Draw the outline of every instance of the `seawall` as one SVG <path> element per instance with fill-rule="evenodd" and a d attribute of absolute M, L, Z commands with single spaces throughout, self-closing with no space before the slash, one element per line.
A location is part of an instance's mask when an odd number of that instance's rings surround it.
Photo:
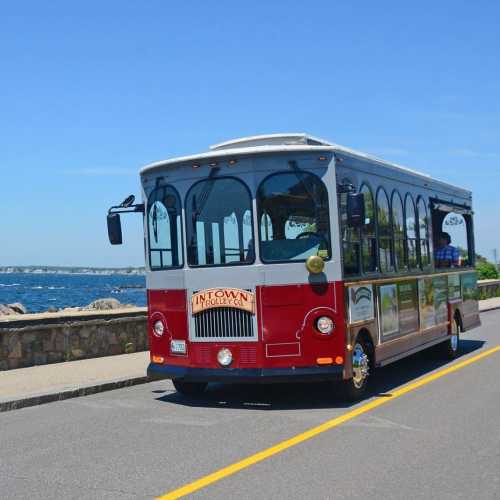
<path fill-rule="evenodd" d="M 148 350 L 147 327 L 147 308 L 128 308 L 117 310 L 46 313 L 5 316 L 0 319 L 0 370 L 6 370 L 65 361 L 114 355 Z"/>

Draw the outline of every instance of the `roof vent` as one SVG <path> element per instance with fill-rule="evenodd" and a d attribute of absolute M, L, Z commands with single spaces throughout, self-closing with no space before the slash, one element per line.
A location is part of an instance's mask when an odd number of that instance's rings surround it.
<path fill-rule="evenodd" d="M 328 146 L 332 146 L 332 144 L 326 141 L 309 135 L 304 133 L 292 133 L 290 134 L 272 134 L 246 137 L 232 140 L 210 146 L 210 150 L 214 151 L 238 148 L 246 148 L 262 146 L 275 146 L 298 145 Z"/>

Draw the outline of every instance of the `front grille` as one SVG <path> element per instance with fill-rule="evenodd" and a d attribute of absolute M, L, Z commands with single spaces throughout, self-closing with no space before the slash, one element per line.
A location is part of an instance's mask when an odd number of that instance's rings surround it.
<path fill-rule="evenodd" d="M 255 338 L 254 329 L 253 315 L 247 311 L 231 308 L 216 308 L 203 311 L 194 316 L 195 330 L 195 339 L 222 339 L 226 340 L 231 339 L 251 339 Z"/>

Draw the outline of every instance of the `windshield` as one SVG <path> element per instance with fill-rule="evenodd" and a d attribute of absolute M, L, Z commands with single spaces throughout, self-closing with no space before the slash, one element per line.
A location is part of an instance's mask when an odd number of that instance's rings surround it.
<path fill-rule="evenodd" d="M 313 255 L 318 255 L 325 259 L 330 258 L 330 243 L 328 197 L 326 187 L 320 179 L 312 174 L 300 171 L 272 174 L 260 184 L 257 195 L 261 261 L 268 262 L 302 261 Z"/>
<path fill-rule="evenodd" d="M 234 178 L 210 178 L 194 184 L 189 191 L 186 198 L 186 230 L 188 261 L 189 266 L 203 266 L 249 264 L 253 263 L 255 259 L 254 246 L 252 236 L 252 202 L 250 194 L 246 186 L 240 181 Z"/>
<path fill-rule="evenodd" d="M 148 223 L 149 259 L 151 269 L 155 270 L 181 267 L 183 265 L 182 244 L 181 209 L 181 204 L 179 196 L 176 190 L 172 187 L 167 185 L 155 188 L 151 193 L 148 199 Z"/>

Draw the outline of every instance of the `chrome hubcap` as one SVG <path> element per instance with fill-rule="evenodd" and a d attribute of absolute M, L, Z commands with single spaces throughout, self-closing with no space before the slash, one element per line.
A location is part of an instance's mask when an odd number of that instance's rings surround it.
<path fill-rule="evenodd" d="M 369 360 L 368 356 L 365 352 L 361 344 L 357 343 L 354 348 L 353 353 L 353 383 L 356 388 L 361 388 L 365 380 L 369 374 Z"/>

